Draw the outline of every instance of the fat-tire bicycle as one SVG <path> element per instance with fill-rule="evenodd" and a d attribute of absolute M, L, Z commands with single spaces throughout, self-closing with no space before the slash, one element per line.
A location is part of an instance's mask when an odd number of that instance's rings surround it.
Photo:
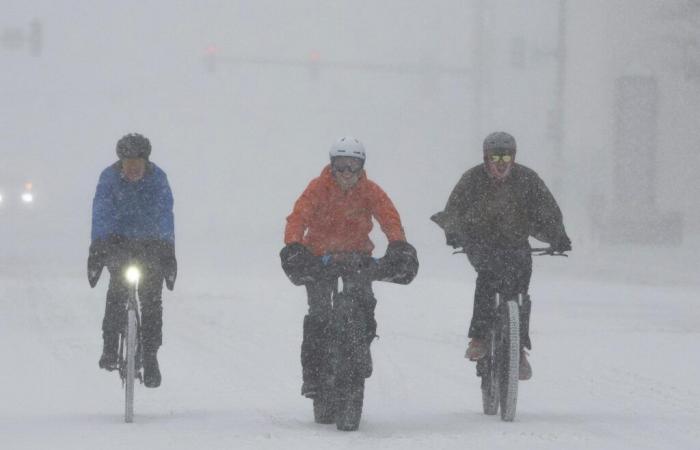
<path fill-rule="evenodd" d="M 377 323 L 374 318 L 375 299 L 371 289 L 372 281 L 380 281 L 405 285 L 411 283 L 417 274 L 419 266 L 416 249 L 405 241 L 394 241 L 389 243 L 384 257 L 376 259 L 365 253 L 349 252 L 326 254 L 321 257 L 314 255 L 300 243 L 293 243 L 285 246 L 280 253 L 283 270 L 292 283 L 298 286 L 313 283 L 324 283 L 332 290 L 329 318 L 323 329 L 320 347 L 313 353 L 319 357 L 319 363 L 313 366 L 318 375 L 313 391 L 302 389 L 302 393 L 313 400 L 314 418 L 317 423 L 328 424 L 335 423 L 339 430 L 354 431 L 358 429 L 362 413 L 365 381 L 372 374 L 372 363 L 370 345 L 376 334 Z M 302 359 L 305 352 L 302 344 Z"/>
<path fill-rule="evenodd" d="M 337 429 L 344 431 L 354 431 L 358 429 L 362 414 L 365 380 L 371 375 L 372 369 L 370 347 L 376 328 L 372 312 L 376 301 L 367 287 L 371 285 L 373 273 L 376 262 L 371 257 L 354 253 L 334 255 L 332 262 L 328 263 L 324 271 L 327 279 L 335 279 L 338 283 L 332 296 L 332 305 L 327 346 L 323 354 L 320 367 L 320 389 L 313 399 L 314 418 L 317 423 L 328 424 L 336 423 Z"/>

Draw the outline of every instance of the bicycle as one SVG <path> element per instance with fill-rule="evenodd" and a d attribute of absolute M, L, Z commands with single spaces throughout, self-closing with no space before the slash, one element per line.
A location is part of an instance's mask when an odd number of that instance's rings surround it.
<path fill-rule="evenodd" d="M 368 256 L 355 253 L 335 254 L 331 261 L 324 266 L 324 273 L 326 278 L 343 284 L 340 290 L 336 284 L 333 293 L 328 346 L 321 363 L 319 372 L 321 381 L 319 391 L 313 399 L 314 418 L 317 423 L 328 424 L 335 423 L 338 430 L 347 431 L 358 430 L 363 408 L 365 379 L 371 375 L 372 368 L 370 344 L 375 336 L 376 323 L 369 309 L 373 310 L 375 298 L 365 289 L 373 280 L 376 261 Z"/>
<path fill-rule="evenodd" d="M 493 307 L 496 319 L 492 324 L 487 335 L 487 352 L 485 356 L 477 361 L 477 376 L 481 377 L 482 400 L 484 413 L 488 415 L 496 415 L 500 408 L 502 421 L 513 421 L 516 416 L 521 345 L 520 340 L 520 309 L 523 304 L 525 294 L 520 293 L 506 297 L 498 291 L 494 297 Z M 531 248 L 531 252 L 536 255 L 567 256 L 566 254 L 554 252 L 551 248 Z"/>
<path fill-rule="evenodd" d="M 313 370 L 319 376 L 314 376 L 313 390 L 302 387 L 302 394 L 313 399 L 314 418 L 316 423 L 327 424 L 335 423 L 339 430 L 354 431 L 359 428 L 363 405 L 365 380 L 372 372 L 370 345 L 376 334 L 376 321 L 374 317 L 375 299 L 371 290 L 371 282 L 378 281 L 407 285 L 417 276 L 419 265 L 415 247 L 404 241 L 389 242 L 385 256 L 376 260 L 368 254 L 357 252 L 344 252 L 315 256 L 300 243 L 289 244 L 280 251 L 282 268 L 289 279 L 294 285 L 320 284 L 325 292 L 332 291 L 327 323 L 323 328 L 320 342 L 315 344 Z M 304 358 L 304 344 L 302 344 L 302 361 Z"/>
<path fill-rule="evenodd" d="M 120 334 L 118 367 L 119 373 L 125 393 L 125 412 L 124 419 L 126 423 L 132 423 L 134 414 L 134 391 L 136 378 L 143 384 L 142 363 L 142 342 L 140 328 L 141 328 L 139 308 L 138 285 L 141 275 L 140 271 L 136 265 L 130 264 L 124 273 L 129 286 L 125 313 L 127 317 L 125 329 Z"/>

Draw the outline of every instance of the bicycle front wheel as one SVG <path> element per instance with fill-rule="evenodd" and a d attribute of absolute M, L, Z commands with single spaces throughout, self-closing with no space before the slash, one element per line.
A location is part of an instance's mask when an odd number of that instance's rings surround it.
<path fill-rule="evenodd" d="M 136 368 L 137 334 L 137 323 L 136 312 L 132 309 L 128 310 L 126 345 L 126 368 L 125 391 L 125 422 L 129 423 L 133 422 L 134 406 L 134 391 Z"/>
<path fill-rule="evenodd" d="M 500 397 L 501 417 L 503 421 L 513 421 L 516 413 L 518 389 L 520 354 L 520 323 L 519 308 L 517 302 L 511 300 L 502 305 L 499 321 L 499 340 L 497 361 Z"/>
<path fill-rule="evenodd" d="M 356 375 L 345 380 L 341 385 L 337 387 L 336 408 L 336 426 L 338 430 L 345 431 L 356 431 L 359 427 L 363 406 L 365 378 L 360 375 Z"/>

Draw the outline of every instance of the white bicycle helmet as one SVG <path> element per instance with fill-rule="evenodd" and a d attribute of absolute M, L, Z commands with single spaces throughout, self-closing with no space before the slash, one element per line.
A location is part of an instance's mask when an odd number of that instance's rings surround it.
<path fill-rule="evenodd" d="M 364 162 L 366 158 L 365 149 L 363 145 L 358 139 L 351 137 L 342 137 L 332 145 L 329 153 L 331 159 L 340 156 L 357 158 Z"/>

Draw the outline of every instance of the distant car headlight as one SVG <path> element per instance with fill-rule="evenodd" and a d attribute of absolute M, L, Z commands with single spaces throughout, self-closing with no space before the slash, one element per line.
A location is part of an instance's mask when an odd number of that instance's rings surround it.
<path fill-rule="evenodd" d="M 3 197 L 0 193 L 0 205 L 3 201 Z"/>
<path fill-rule="evenodd" d="M 22 202 L 27 203 L 32 203 L 34 200 L 34 195 L 30 192 L 24 192 L 21 196 L 21 198 Z"/>

